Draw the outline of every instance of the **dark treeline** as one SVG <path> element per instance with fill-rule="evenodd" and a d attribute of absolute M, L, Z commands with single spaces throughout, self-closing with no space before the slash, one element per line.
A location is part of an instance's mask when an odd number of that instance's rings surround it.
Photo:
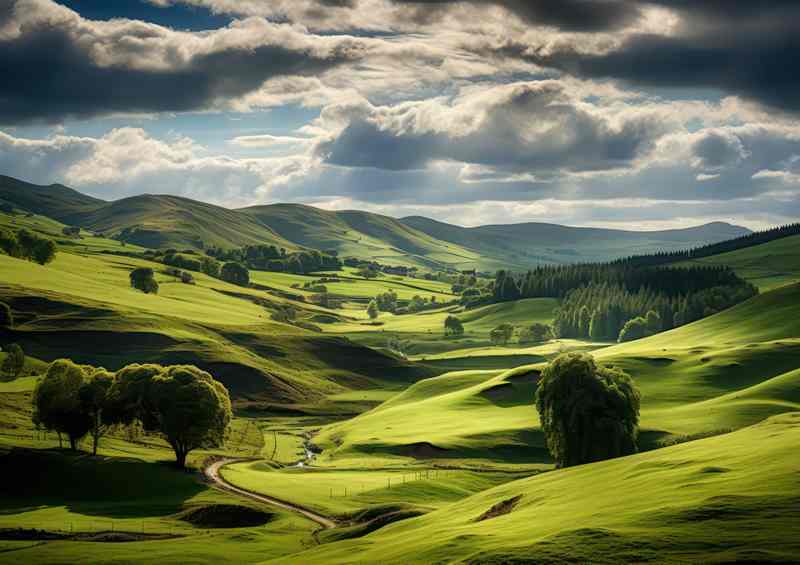
<path fill-rule="evenodd" d="M 547 297 L 561 299 L 561 304 L 555 313 L 554 331 L 558 337 L 591 339 L 595 341 L 608 341 L 652 334 L 685 324 L 715 313 L 741 302 L 757 294 L 757 289 L 737 276 L 730 268 L 722 266 L 662 267 L 641 267 L 628 264 L 613 263 L 609 264 L 583 264 L 560 266 L 541 266 L 520 277 L 505 271 L 499 271 L 494 282 L 493 297 L 495 301 L 506 301 L 524 298 Z M 626 323 L 633 320 L 635 324 L 623 333 Z"/>
<path fill-rule="evenodd" d="M 642 288 L 637 291 L 631 291 L 619 285 L 606 283 L 585 286 L 569 291 L 556 311 L 553 325 L 558 337 L 590 339 L 594 341 L 614 341 L 621 338 L 620 334 L 628 321 L 641 317 L 647 320 L 646 334 L 658 333 L 686 324 L 718 312 L 754 296 L 758 292 L 754 287 L 746 283 L 738 285 L 716 286 L 677 296 Z"/>
<path fill-rule="evenodd" d="M 800 235 L 800 223 L 794 223 L 759 232 L 755 232 L 738 238 L 691 249 L 671 252 L 664 252 L 648 255 L 634 256 L 617 260 L 613 264 L 633 266 L 654 266 L 706 257 L 737 250 L 795 235 Z"/>
<path fill-rule="evenodd" d="M 303 274 L 320 271 L 333 271 L 340 270 L 342 266 L 341 260 L 334 255 L 314 250 L 306 250 L 289 253 L 283 248 L 278 248 L 273 245 L 252 245 L 232 250 L 210 249 L 205 253 L 222 261 L 234 261 L 244 263 L 249 269 Z"/>
<path fill-rule="evenodd" d="M 496 301 L 505 301 L 523 298 L 541 297 L 564 298 L 569 291 L 584 286 L 604 284 L 619 286 L 629 292 L 635 292 L 643 288 L 672 297 L 686 294 L 717 286 L 737 286 L 745 283 L 730 268 L 722 266 L 709 266 L 646 268 L 615 264 L 576 264 L 570 265 L 541 266 L 519 277 L 505 271 L 497 271 L 494 288 L 494 297 Z"/>

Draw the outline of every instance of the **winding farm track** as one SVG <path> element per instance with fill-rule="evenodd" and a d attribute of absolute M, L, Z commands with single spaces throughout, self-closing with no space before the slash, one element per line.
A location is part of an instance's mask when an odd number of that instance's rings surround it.
<path fill-rule="evenodd" d="M 242 459 L 229 458 L 216 461 L 204 468 L 204 473 L 207 478 L 214 483 L 216 487 L 224 491 L 242 496 L 251 500 L 294 512 L 299 514 L 315 522 L 326 529 L 337 527 L 337 522 L 331 518 L 317 513 L 307 508 L 292 503 L 268 496 L 252 492 L 235 486 L 229 483 L 221 476 L 220 472 L 223 466 L 239 462 L 250 461 L 252 459 Z"/>

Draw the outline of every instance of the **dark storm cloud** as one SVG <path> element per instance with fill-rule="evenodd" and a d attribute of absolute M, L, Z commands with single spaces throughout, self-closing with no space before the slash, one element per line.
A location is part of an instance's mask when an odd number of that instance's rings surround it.
<path fill-rule="evenodd" d="M 190 36 L 169 36 L 169 30 L 135 23 L 111 43 L 108 50 L 98 49 L 98 43 L 85 40 L 87 32 L 102 36 L 105 30 L 92 28 L 98 23 L 65 19 L 53 26 L 49 22 L 27 25 L 18 35 L 0 40 L 0 124 L 21 124 L 33 122 L 58 122 L 66 118 L 83 118 L 112 113 L 178 112 L 206 109 L 219 102 L 237 98 L 256 90 L 269 78 L 280 76 L 318 73 L 359 56 L 357 42 L 345 40 L 324 49 L 317 49 L 300 41 L 293 46 L 279 40 L 268 43 L 257 31 L 248 39 L 183 55 L 181 42 Z M 97 50 L 106 55 L 109 50 L 117 59 L 103 63 L 97 62 Z M 149 66 L 133 61 L 137 59 L 157 63 Z"/>
<path fill-rule="evenodd" d="M 800 75 L 795 70 L 800 53 L 800 2 L 742 2 L 734 1 L 690 2 L 686 0 L 658 0 L 648 3 L 672 9 L 682 18 L 675 35 L 630 34 L 616 47 L 604 53 L 588 53 L 564 44 L 543 55 L 536 47 L 511 40 L 493 52 L 500 55 L 519 58 L 585 78 L 613 78 L 644 86 L 716 89 L 728 94 L 738 95 L 784 111 L 800 112 Z"/>
<path fill-rule="evenodd" d="M 420 16 L 434 17 L 453 5 L 462 4 L 500 6 L 515 14 L 528 23 L 536 25 L 553 26 L 566 31 L 604 31 L 622 28 L 636 21 L 640 15 L 639 7 L 632 3 L 624 0 L 392 0 L 395 4 L 404 5 L 416 8 Z"/>

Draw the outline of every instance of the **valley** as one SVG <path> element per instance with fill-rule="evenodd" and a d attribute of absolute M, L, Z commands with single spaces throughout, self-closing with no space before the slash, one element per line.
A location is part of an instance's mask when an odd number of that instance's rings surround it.
<path fill-rule="evenodd" d="M 0 455 L 4 476 L 0 530 L 0 562 L 337 563 L 386 561 L 392 563 L 622 561 L 789 562 L 798 555 L 797 470 L 792 457 L 800 431 L 800 285 L 798 235 L 788 235 L 737 250 L 670 263 L 668 268 L 715 267 L 728 269 L 739 286 L 752 285 L 754 295 L 633 341 L 552 335 L 564 295 L 497 299 L 494 268 L 523 272 L 518 263 L 472 235 L 418 231 L 422 222 L 304 208 L 300 224 L 294 206 L 280 205 L 235 211 L 220 217 L 212 206 L 160 200 L 153 208 L 161 224 L 136 202 L 103 203 L 64 189 L 10 184 L 0 194 L 14 209 L 0 214 L 0 228 L 14 234 L 24 229 L 55 242 L 58 252 L 46 265 L 0 253 L 0 301 L 8 305 L 15 322 L 0 329 L 0 344 L 18 344 L 26 354 L 22 375 L 0 381 Z M 97 457 L 91 456 L 88 436 L 73 454 L 52 430 L 38 429 L 32 421 L 35 390 L 51 362 L 61 358 L 117 372 L 132 363 L 191 364 L 213 375 L 229 392 L 234 412 L 222 446 L 198 448 L 189 454 L 187 472 L 172 467 L 172 447 L 161 435 L 133 426 L 115 426 L 101 441 Z M 638 454 L 557 470 L 533 402 L 544 370 L 557 357 L 572 352 L 590 353 L 600 364 L 619 368 L 632 377 L 641 393 Z M 208 247 L 232 253 L 247 245 L 272 245 L 293 253 L 334 250 L 343 263 L 337 270 L 294 272 L 248 268 L 248 284 L 237 284 L 199 270 L 171 265 L 169 255 L 199 262 Z M 644 236 L 611 233 L 586 261 L 616 260 L 657 249 L 682 250 L 747 235 L 730 225 Z M 146 293 L 131 286 L 131 271 L 151 268 L 158 292 Z M 537 340 L 523 331 L 538 325 L 550 329 Z M 204 471 L 228 485 L 227 491 L 204 475 Z M 67 234 L 71 225 L 83 228 L 78 236 Z M 580 242 L 560 232 L 559 241 Z"/>

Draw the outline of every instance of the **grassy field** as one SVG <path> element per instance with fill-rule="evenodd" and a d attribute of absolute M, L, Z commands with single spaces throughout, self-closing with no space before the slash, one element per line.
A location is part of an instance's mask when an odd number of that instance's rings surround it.
<path fill-rule="evenodd" d="M 546 563 L 585 562 L 600 563 L 645 562 L 671 563 L 794 562 L 800 553 L 800 480 L 795 463 L 796 444 L 800 441 L 800 412 L 776 417 L 738 432 L 618 459 L 551 472 L 496 487 L 426 515 L 394 524 L 364 538 L 325 545 L 294 556 L 299 563 L 350 563 L 355 553 L 365 562 L 404 563 L 454 562 L 527 562 Z M 485 516 L 493 508 L 495 517 Z"/>
<path fill-rule="evenodd" d="M 797 251 L 800 247 L 800 236 L 791 236 L 767 243 L 709 257 L 684 262 L 680 265 L 724 265 L 733 268 L 738 275 L 760 288 L 762 292 L 784 285 L 800 281 L 800 255 Z"/>
<path fill-rule="evenodd" d="M 644 449 L 651 449 L 682 438 L 741 428 L 782 412 L 800 410 L 800 324 L 800 285 L 791 285 L 764 294 L 727 311 L 683 327 L 642 340 L 597 350 L 593 353 L 602 363 L 618 366 L 632 374 L 642 393 L 641 444 Z M 408 461 L 424 457 L 467 464 L 471 460 L 483 466 L 542 465 L 549 462 L 532 400 L 541 363 L 508 370 L 478 370 L 454 372 L 418 383 L 370 412 L 326 428 L 315 440 L 325 449 L 319 463 L 327 465 L 366 465 L 376 461 Z"/>

